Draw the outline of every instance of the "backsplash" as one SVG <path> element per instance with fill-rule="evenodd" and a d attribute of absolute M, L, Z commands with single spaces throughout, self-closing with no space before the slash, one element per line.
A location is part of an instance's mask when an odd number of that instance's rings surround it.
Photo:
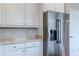
<path fill-rule="evenodd" d="M 36 29 L 0 29 L 0 40 L 9 39 L 21 40 L 25 40 L 34 38 L 37 34 L 38 30 Z"/>

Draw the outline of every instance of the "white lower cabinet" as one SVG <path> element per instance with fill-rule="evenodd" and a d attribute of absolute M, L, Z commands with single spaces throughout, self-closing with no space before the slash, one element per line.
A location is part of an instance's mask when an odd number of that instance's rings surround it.
<path fill-rule="evenodd" d="M 42 44 L 44 43 L 40 42 L 30 42 L 28 43 L 24 43 L 14 44 L 0 45 L 0 56 L 42 56 L 43 54 L 43 45 Z"/>
<path fill-rule="evenodd" d="M 14 49 L 12 50 L 5 50 L 5 56 L 24 56 L 24 49 Z"/>
<path fill-rule="evenodd" d="M 11 50 L 16 49 L 20 49 L 24 48 L 24 43 L 17 43 L 13 44 L 8 44 L 4 45 L 6 51 L 7 50 Z"/>
<path fill-rule="evenodd" d="M 25 54 L 25 56 L 42 56 L 41 50 L 39 46 L 37 47 L 33 47 L 26 49 Z"/>
<path fill-rule="evenodd" d="M 17 49 L 9 50 L 5 50 L 5 56 L 42 56 L 42 53 L 39 46 L 37 47 L 32 47 L 21 49 Z"/>
<path fill-rule="evenodd" d="M 43 43 L 44 42 L 41 41 L 37 42 L 25 43 L 25 49 L 26 47 L 25 55 L 28 56 L 43 56 Z M 29 46 L 29 47 L 28 48 L 28 46 Z"/>
<path fill-rule="evenodd" d="M 0 45 L 0 56 L 3 56 L 3 52 L 4 48 L 3 50 L 3 45 Z"/>

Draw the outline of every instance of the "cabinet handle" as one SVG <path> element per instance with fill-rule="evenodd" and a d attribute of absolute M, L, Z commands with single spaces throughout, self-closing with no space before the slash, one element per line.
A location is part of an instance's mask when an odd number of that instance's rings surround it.
<path fill-rule="evenodd" d="M 22 52 L 27 52 L 27 50 L 22 50 Z"/>
<path fill-rule="evenodd" d="M 24 51 L 27 52 L 27 50 Z"/>
<path fill-rule="evenodd" d="M 21 51 L 24 52 L 24 50 Z"/>
<path fill-rule="evenodd" d="M 35 46 L 34 42 L 33 45 L 34 46 Z"/>
<path fill-rule="evenodd" d="M 16 48 L 16 46 L 13 47 Z"/>

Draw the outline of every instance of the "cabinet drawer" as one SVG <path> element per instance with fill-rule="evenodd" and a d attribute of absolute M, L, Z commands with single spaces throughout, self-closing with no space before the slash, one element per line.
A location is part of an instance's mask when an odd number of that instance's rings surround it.
<path fill-rule="evenodd" d="M 40 47 L 34 47 L 26 49 L 28 51 L 25 51 L 25 56 L 42 56 L 43 54 L 42 49 L 41 51 Z"/>
<path fill-rule="evenodd" d="M 25 43 L 24 47 L 25 45 L 25 48 L 34 47 L 39 46 L 41 44 L 38 42 L 28 42 L 30 43 Z"/>
<path fill-rule="evenodd" d="M 24 53 L 25 49 L 14 49 L 10 50 L 5 50 L 5 56 L 24 56 Z"/>
<path fill-rule="evenodd" d="M 18 44 L 9 44 L 5 45 L 5 49 L 17 49 L 24 48 L 24 43 L 20 43 Z"/>

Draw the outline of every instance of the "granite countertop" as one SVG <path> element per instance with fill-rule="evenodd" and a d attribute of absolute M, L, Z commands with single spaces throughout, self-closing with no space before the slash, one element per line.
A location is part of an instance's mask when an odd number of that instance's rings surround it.
<path fill-rule="evenodd" d="M 43 41 L 43 39 L 30 39 L 26 40 L 28 39 L 24 40 L 15 40 L 11 39 L 13 40 L 9 39 L 5 39 L 7 40 L 0 40 L 0 45 L 10 44 L 19 43 L 25 43 L 26 41 L 26 43 L 30 42 Z"/>

